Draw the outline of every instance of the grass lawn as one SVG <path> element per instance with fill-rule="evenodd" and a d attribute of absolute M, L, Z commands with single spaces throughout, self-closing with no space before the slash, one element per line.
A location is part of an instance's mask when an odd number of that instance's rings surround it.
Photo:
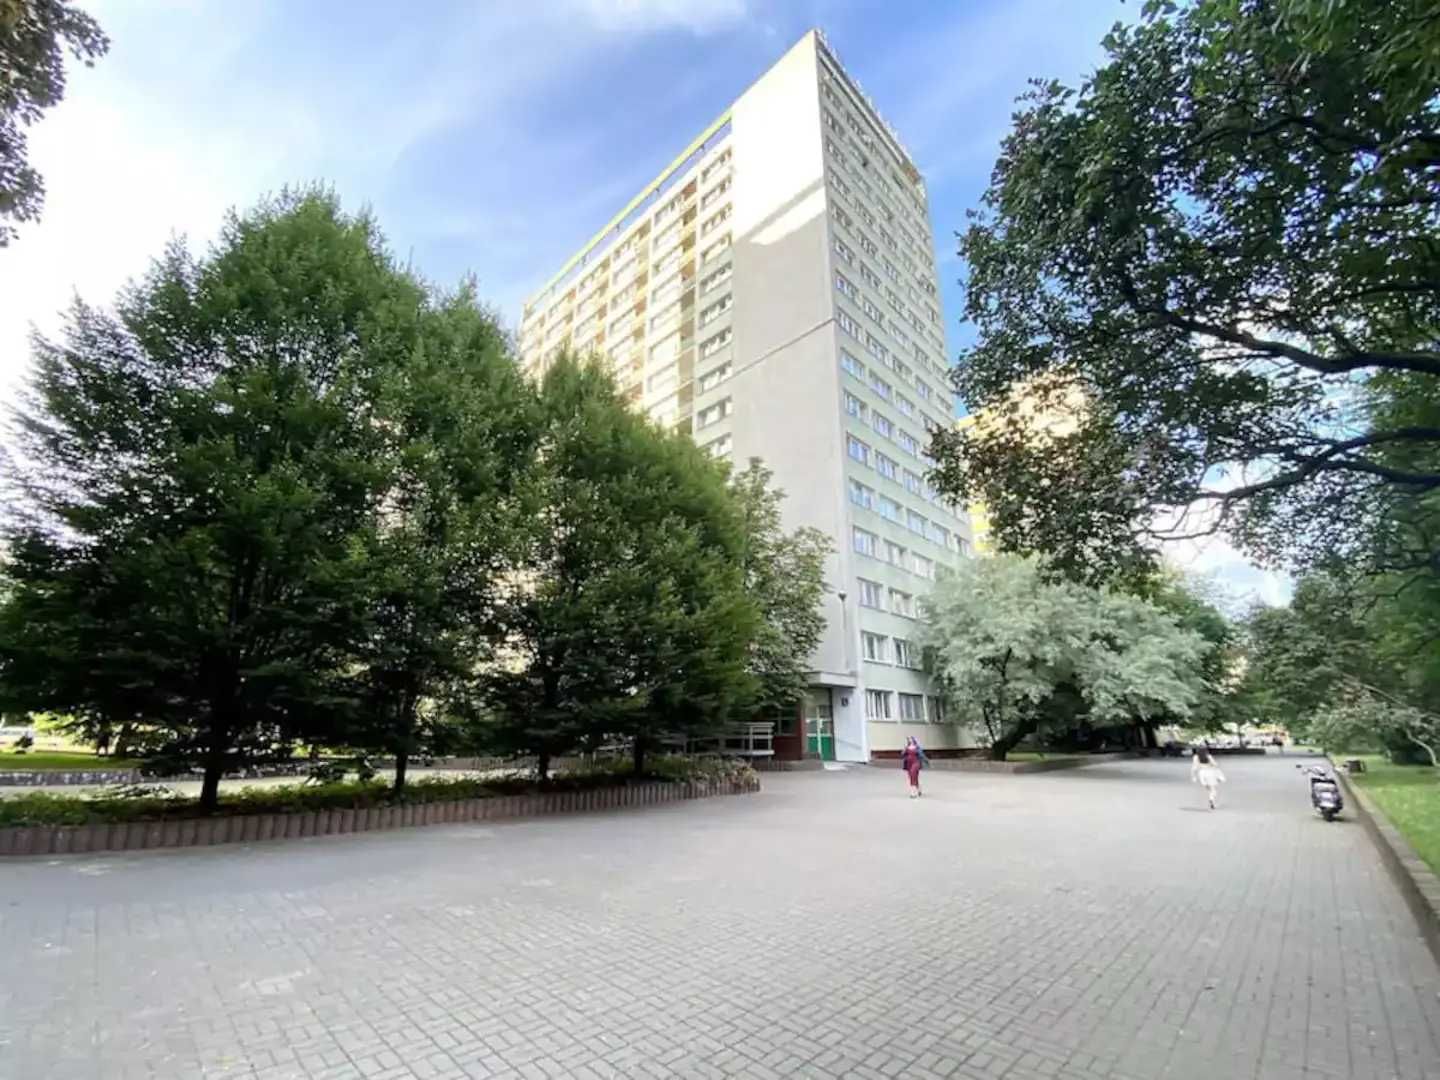
<path fill-rule="evenodd" d="M 137 767 L 139 762 L 130 759 L 101 756 L 93 753 L 73 751 L 49 751 L 43 750 L 20 753 L 9 751 L 0 752 L 0 771 L 63 771 L 127 769 Z"/>
<path fill-rule="evenodd" d="M 1365 790 L 1433 871 L 1440 874 L 1440 773 L 1432 767 L 1390 764 L 1383 756 L 1364 756 L 1367 772 L 1349 778 Z"/>

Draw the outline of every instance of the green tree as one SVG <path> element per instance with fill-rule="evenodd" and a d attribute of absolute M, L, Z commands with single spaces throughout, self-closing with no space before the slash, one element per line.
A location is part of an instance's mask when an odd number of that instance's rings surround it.
<path fill-rule="evenodd" d="M 361 710 L 348 741 L 394 755 L 396 792 L 404 789 L 409 761 L 417 753 L 444 752 L 457 737 L 456 720 L 478 666 L 495 661 L 497 590 L 507 569 L 520 512 L 516 488 L 533 454 L 535 424 L 531 396 L 506 351 L 506 340 L 492 317 L 478 307 L 472 284 L 452 297 L 438 298 L 422 315 L 418 335 L 405 363 L 386 375 L 376 406 L 390 459 L 371 556 L 373 571 L 365 599 L 366 630 L 359 650 Z"/>
<path fill-rule="evenodd" d="M 1440 715 L 1420 709 L 1358 680 L 1346 680 L 1339 695 L 1316 711 L 1310 723 L 1310 736 L 1325 752 L 1340 752 L 1358 749 L 1373 749 L 1380 742 L 1392 748 L 1397 744 L 1414 744 L 1423 750 L 1433 768 L 1440 764 Z"/>
<path fill-rule="evenodd" d="M 924 605 L 923 640 L 932 669 L 950 701 L 952 716 L 981 725 L 993 757 L 1000 760 L 1025 738 L 1071 727 L 1083 706 L 1094 721 L 1142 723 L 1164 716 L 1187 717 L 1200 692 L 1199 668 L 1205 645 L 1197 634 L 1179 629 L 1173 617 L 1137 597 L 1054 579 L 1037 558 L 1005 555 L 963 562 L 938 582 Z"/>
<path fill-rule="evenodd" d="M 613 740 L 630 741 L 637 773 L 662 737 L 709 731 L 755 699 L 755 680 L 746 670 L 761 616 L 744 588 L 742 559 L 745 531 L 722 471 L 685 437 L 661 431 L 626 406 L 606 374 L 566 357 L 550 367 L 540 385 L 540 438 L 534 468 L 524 482 L 529 527 L 522 540 L 498 616 L 508 633 L 503 654 L 481 679 L 493 717 L 487 737 L 502 750 L 537 754 L 542 775 L 556 754 Z"/>
<path fill-rule="evenodd" d="M 17 423 L 22 466 L 12 468 L 17 516 L 8 526 L 10 599 L 0 611 L 0 694 L 22 709 L 67 713 L 89 735 L 140 720 L 145 750 L 203 768 L 202 807 L 214 808 L 222 773 L 248 760 L 284 752 L 295 736 L 325 737 L 353 719 L 357 698 L 337 673 L 352 666 L 364 627 L 380 496 L 391 489 L 389 434 L 374 409 L 384 384 L 416 349 L 428 296 L 417 282 L 396 268 L 370 218 L 346 216 L 328 192 L 288 192 L 247 214 L 229 216 L 214 251 L 199 260 L 178 244 L 119 300 L 115 316 L 76 302 L 63 342 L 36 339 L 34 386 Z"/>
<path fill-rule="evenodd" d="M 773 474 L 754 458 L 745 469 L 732 477 L 730 489 L 741 510 L 744 530 L 743 569 L 745 588 L 760 613 L 760 625 L 751 646 L 749 668 L 756 681 L 755 709 L 764 716 L 795 709 L 807 690 L 812 656 L 819 643 L 826 622 L 821 609 L 824 592 L 824 564 L 833 547 L 827 534 L 807 526 L 786 534 L 782 527 L 781 504 L 785 495 L 769 485 Z"/>
<path fill-rule="evenodd" d="M 1388 380 L 1433 401 L 1440 368 L 1440 201 L 1434 186 L 1440 147 L 1440 28 L 1429 0 L 1196 0 L 1185 4 L 1148 2 L 1137 26 L 1117 26 L 1104 41 L 1108 60 L 1077 90 L 1042 82 L 1024 99 L 982 202 L 959 246 L 967 264 L 966 313 L 979 332 L 957 367 L 956 389 L 990 423 L 934 436 L 938 486 L 955 497 L 986 500 L 1001 549 L 1043 553 L 1106 577 L 1151 557 L 1157 537 L 1222 527 L 1257 557 L 1311 566 L 1340 550 L 1368 565 L 1436 567 L 1436 544 L 1374 546 L 1383 522 L 1440 492 L 1440 422 L 1377 407 L 1371 393 Z M 1081 396 L 1074 428 L 1027 441 L 1010 422 L 1023 408 L 1017 386 Z"/>
<path fill-rule="evenodd" d="M 96 21 L 67 0 L 0 0 L 0 247 L 7 246 L 16 233 L 13 223 L 38 219 L 44 203 L 44 184 L 41 175 L 28 163 L 26 129 L 38 121 L 44 111 L 61 102 L 65 88 L 64 50 L 89 66 L 109 49 L 109 41 Z"/>

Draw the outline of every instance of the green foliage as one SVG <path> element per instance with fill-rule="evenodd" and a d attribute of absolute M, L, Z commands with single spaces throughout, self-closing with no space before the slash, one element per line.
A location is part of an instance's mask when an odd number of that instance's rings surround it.
<path fill-rule="evenodd" d="M 1180 629 L 1174 617 L 1139 597 L 1052 579 L 1038 559 L 1004 555 L 965 562 L 939 581 L 924 605 L 923 640 L 933 671 L 948 697 L 951 716 L 981 725 L 993 756 L 1001 759 L 1026 736 L 1071 728 L 1086 709 L 1092 721 L 1139 723 L 1189 716 L 1204 689 L 1200 669 L 1206 643 L 1196 632 Z"/>
<path fill-rule="evenodd" d="M 421 804 L 537 793 L 585 791 L 635 782 L 636 775 L 629 761 L 619 761 L 559 775 L 541 782 L 529 777 L 427 776 L 409 783 L 401 792 L 386 783 L 359 781 L 253 787 L 222 793 L 216 812 L 226 815 L 260 814 L 375 807 L 398 804 Z M 32 792 L 0 800 L 0 827 L 24 825 L 78 825 L 99 822 L 146 821 L 194 817 L 202 811 L 197 800 L 166 795 L 142 796 L 113 790 L 87 796 Z M 744 782 L 755 778 L 749 766 L 734 761 L 663 756 L 654 758 L 640 779 L 649 782 Z"/>
<path fill-rule="evenodd" d="M 67 0 L 0 0 L 0 105 L 0 248 L 6 247 L 15 234 L 14 222 L 37 220 L 44 203 L 44 183 L 39 173 L 28 164 L 26 128 L 37 122 L 44 111 L 61 102 L 65 88 L 64 51 L 89 66 L 109 49 L 109 40 L 94 19 Z"/>
<path fill-rule="evenodd" d="M 482 676 L 485 704 L 493 716 L 486 735 L 499 751 L 537 754 L 543 774 L 551 757 L 576 747 L 593 748 L 617 737 L 633 743 L 638 764 L 663 735 L 708 731 L 754 700 L 755 680 L 746 667 L 760 624 L 760 611 L 746 591 L 742 562 L 746 531 L 721 469 L 684 437 L 662 432 L 627 407 L 608 377 L 596 368 L 564 357 L 547 370 L 540 388 L 538 454 L 523 484 L 528 528 L 520 539 L 515 570 L 500 604 L 499 619 L 507 634 L 504 657 Z"/>
<path fill-rule="evenodd" d="M 1429 0 L 1197 0 L 1183 4 L 1148 4 L 1138 25 L 1116 27 L 1104 41 L 1108 60 L 1079 90 L 1042 82 L 1023 100 L 984 199 L 959 245 L 967 264 L 966 313 L 979 335 L 957 366 L 956 389 L 987 422 L 934 436 L 937 486 L 963 500 L 984 499 L 1002 550 L 1046 554 L 1071 578 L 1095 582 L 1124 577 L 1153 563 L 1156 538 L 1222 527 L 1255 557 L 1309 567 L 1339 552 L 1366 567 L 1434 569 L 1440 485 L 1440 426 L 1433 407 L 1440 368 L 1440 203 L 1434 191 L 1440 135 L 1440 31 Z M 1039 438 L 1027 417 L 1033 395 L 1070 407 L 1069 421 Z"/>
<path fill-rule="evenodd" d="M 203 764 L 209 806 L 221 773 L 249 760 L 288 755 L 292 739 L 336 731 L 354 712 L 357 696 L 340 674 L 368 625 L 378 522 L 395 481 L 388 418 L 376 412 L 385 387 L 420 347 L 429 299 L 421 284 L 395 267 L 369 217 L 346 217 L 328 192 L 287 192 L 244 216 L 231 214 L 211 255 L 198 261 L 178 243 L 121 299 L 116 317 L 76 301 L 62 342 L 36 339 L 33 393 L 18 420 L 23 466 L 11 470 L 21 512 L 9 530 L 11 599 L 0 609 L 0 690 L 6 707 L 69 713 L 78 732 L 97 742 L 122 725 L 135 725 L 136 750 Z"/>
<path fill-rule="evenodd" d="M 72 771 L 98 771 L 127 770 L 135 768 L 141 763 L 137 760 L 79 753 L 31 750 L 23 753 L 0 752 L 0 771 L 14 770 L 55 772 Z"/>

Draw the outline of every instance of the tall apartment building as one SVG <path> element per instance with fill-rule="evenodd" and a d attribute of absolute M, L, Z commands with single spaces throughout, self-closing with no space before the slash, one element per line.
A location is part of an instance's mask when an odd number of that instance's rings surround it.
<path fill-rule="evenodd" d="M 812 687 L 802 715 L 781 723 L 776 749 L 855 762 L 901 747 L 907 733 L 938 750 L 967 744 L 967 734 L 950 722 L 923 671 L 916 639 L 917 604 L 941 565 L 969 555 L 969 522 L 925 483 L 927 430 L 954 423 L 926 190 L 911 157 L 817 31 L 810 32 L 743 94 L 560 270 L 524 307 L 519 341 L 523 364 L 538 375 L 563 348 L 603 356 L 629 400 L 661 424 L 684 431 L 718 458 L 762 458 L 786 493 L 786 524 L 817 526 L 835 539 L 828 572 L 827 629 L 813 661 Z"/>

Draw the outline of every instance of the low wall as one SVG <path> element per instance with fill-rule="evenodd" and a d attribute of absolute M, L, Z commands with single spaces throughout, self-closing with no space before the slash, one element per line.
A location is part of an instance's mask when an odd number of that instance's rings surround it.
<path fill-rule="evenodd" d="M 1440 964 L 1440 880 L 1369 796 L 1350 780 L 1346 772 L 1331 762 L 1333 772 L 1338 777 L 1357 816 L 1376 845 L 1389 875 L 1401 892 L 1417 921 L 1423 938 L 1436 960 Z"/>
<path fill-rule="evenodd" d="M 769 759 L 756 759 L 747 761 L 751 768 L 759 772 L 821 771 L 824 767 L 824 762 L 818 758 L 795 759 L 785 759 L 771 758 Z"/>
<path fill-rule="evenodd" d="M 745 780 L 650 783 L 568 792 L 491 797 L 405 805 L 294 812 L 62 826 L 16 826 L 0 828 L 0 857 L 190 847 L 334 835 L 435 824 L 503 820 L 663 804 L 712 796 L 749 793 L 760 790 L 757 778 Z"/>

